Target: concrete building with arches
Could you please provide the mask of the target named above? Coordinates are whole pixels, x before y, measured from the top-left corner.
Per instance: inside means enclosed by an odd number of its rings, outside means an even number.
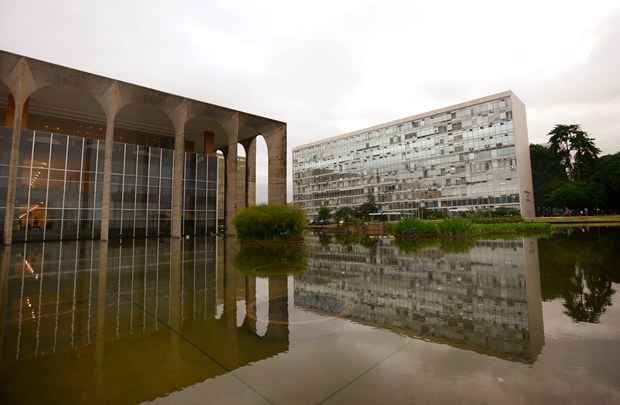
[[[286,204],[286,123],[248,113],[155,90],[7,52],[0,51],[0,230],[4,245],[14,241],[159,237],[209,234],[215,230],[217,205],[218,169],[216,150],[224,155],[225,216],[229,232],[233,232],[230,222],[237,209],[255,203],[256,187],[256,136],[263,136],[268,149],[268,202]],[[238,144],[245,149],[245,190],[237,185]]]

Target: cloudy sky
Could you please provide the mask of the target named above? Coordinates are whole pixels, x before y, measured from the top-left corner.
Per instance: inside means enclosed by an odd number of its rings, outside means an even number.
[[[620,151],[620,4],[617,0],[565,1],[387,1],[251,1],[63,0],[0,0],[0,48],[29,56],[158,89],[283,120],[288,123],[288,146],[292,146],[509,89],[513,90],[527,105],[530,142],[544,142],[548,131],[555,123],[579,123],[593,136],[605,154]],[[264,198],[265,161],[259,157],[259,196]]]

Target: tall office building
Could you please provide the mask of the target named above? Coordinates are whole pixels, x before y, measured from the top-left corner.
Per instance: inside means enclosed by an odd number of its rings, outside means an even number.
[[[524,217],[534,217],[534,206],[525,105],[513,92],[507,91],[496,94],[296,147],[293,151],[293,185],[294,203],[303,208],[311,219],[315,219],[321,206],[335,210],[341,207],[354,207],[363,204],[372,195],[384,213],[406,216],[417,215],[419,208],[443,210],[451,212],[506,207],[519,209]]]

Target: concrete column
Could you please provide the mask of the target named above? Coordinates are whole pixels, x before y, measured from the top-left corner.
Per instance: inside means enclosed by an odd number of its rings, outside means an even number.
[[[273,130],[266,138],[268,150],[268,200],[269,204],[286,204],[287,199],[286,176],[286,160],[287,156],[286,137],[286,126],[283,125]]]
[[[251,206],[256,205],[256,137],[250,140],[245,142],[244,144],[246,152],[245,198],[246,196],[245,206]]]
[[[9,172],[6,197],[4,225],[4,234],[3,241],[5,245],[10,245],[12,241],[13,220],[14,212],[17,166],[21,136],[24,103],[25,101],[19,100],[15,100],[15,108],[13,116],[13,124],[12,139],[9,166]]]
[[[103,241],[108,241],[109,237],[109,229],[111,210],[111,187],[112,165],[113,148],[114,138],[114,130],[115,114],[109,114],[106,123],[106,130],[104,146],[104,165],[103,188],[101,206],[101,228],[100,239]]]
[[[210,131],[204,131],[203,135],[204,139],[204,149],[202,152],[209,154],[213,154],[216,153],[215,140],[215,136],[214,132]]]
[[[234,113],[227,125],[228,146],[225,154],[226,164],[226,177],[225,181],[226,195],[225,199],[226,211],[226,233],[232,235],[236,234],[232,221],[237,209],[237,147],[239,128],[239,113]]]
[[[226,229],[227,233],[234,234],[235,232],[232,220],[236,212],[237,206],[237,150],[236,145],[228,147],[225,154],[226,163],[225,164],[226,175],[225,182],[225,211]]]
[[[244,160],[242,166],[240,162],[240,157],[238,154],[237,159],[237,170],[236,174],[237,178],[237,191],[236,189],[237,197],[237,204],[236,206],[237,210],[241,209],[246,207],[247,199],[247,187],[246,183],[247,179],[247,155],[245,162]],[[243,147],[247,154],[247,149],[244,144]]]
[[[185,146],[184,131],[176,129],[175,138],[174,163],[172,194],[171,229],[171,236],[174,238],[180,238],[182,230],[182,219],[183,209],[182,205],[184,166],[184,158]]]

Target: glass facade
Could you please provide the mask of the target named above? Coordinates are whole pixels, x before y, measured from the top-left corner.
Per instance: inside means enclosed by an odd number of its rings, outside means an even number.
[[[103,184],[104,141],[41,131],[23,130],[17,164],[16,190],[13,231],[13,241],[98,239],[101,229],[101,204]],[[135,238],[169,236],[171,229],[173,150],[150,146],[121,143],[114,143],[112,164],[110,238]],[[185,153],[183,235],[204,235],[215,231],[217,157],[198,153]],[[11,139],[11,128],[0,128],[0,220],[3,226],[8,178]]]
[[[519,178],[517,171],[516,137],[513,122],[513,101],[510,95],[433,114],[422,115],[299,147],[293,150],[293,185],[294,203],[305,209],[310,218],[316,218],[319,207],[324,205],[333,210],[345,206],[354,207],[367,201],[369,194],[374,194],[377,203],[386,213],[415,214],[420,207],[453,211],[502,207],[519,208]]]
[[[203,235],[215,231],[216,211],[217,185],[217,157],[201,153],[189,153],[185,152],[183,206],[183,227],[182,231],[183,235]]]
[[[4,223],[6,199],[8,181],[11,143],[11,129],[4,127],[0,127],[0,238],[3,239],[4,231]]]
[[[100,233],[100,217],[103,176],[103,145],[102,141],[39,131],[23,130],[21,138],[17,166],[17,170],[13,232],[13,241],[76,239],[93,239]],[[8,140],[10,153],[10,130],[8,130]],[[2,185],[6,187],[6,177]]]
[[[111,196],[111,207],[110,238],[154,237],[170,235],[171,223],[172,180],[173,166],[173,150],[147,146],[119,143],[115,143],[113,149]]]

